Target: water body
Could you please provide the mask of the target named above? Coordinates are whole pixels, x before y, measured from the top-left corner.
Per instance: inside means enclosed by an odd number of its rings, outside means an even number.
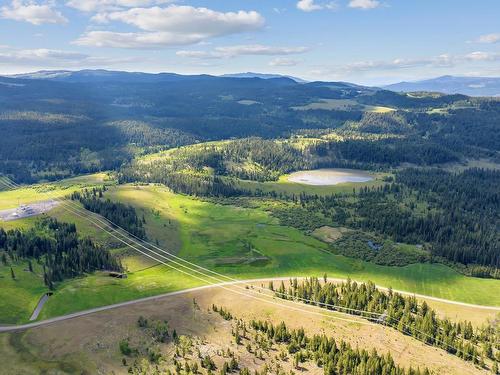
[[[322,186],[335,185],[348,182],[355,183],[372,181],[374,177],[368,173],[360,170],[346,169],[316,169],[318,170],[301,171],[290,174],[288,178],[288,181],[302,184]]]

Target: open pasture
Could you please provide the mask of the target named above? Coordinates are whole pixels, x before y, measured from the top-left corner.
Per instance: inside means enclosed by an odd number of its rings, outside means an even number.
[[[432,264],[415,264],[403,267],[381,266],[331,253],[328,244],[293,228],[279,225],[277,220],[261,209],[249,209],[227,205],[216,204],[173,193],[161,186],[143,186],[121,185],[110,188],[106,195],[110,199],[129,203],[145,215],[147,235],[150,240],[188,260],[237,279],[249,279],[271,277],[314,276],[322,277],[326,273],[329,277],[348,278],[363,281],[371,280],[380,286],[467,303],[500,306],[500,280],[465,277],[447,266]],[[138,254],[132,249],[127,249],[88,222],[64,210],[64,206],[59,206],[50,213],[62,221],[75,222],[79,230],[119,253],[128,272],[128,279],[114,279],[103,273],[97,273],[62,282],[42,310],[41,319],[89,308],[181,289],[216,281],[207,279],[203,280],[181,273]],[[42,278],[23,271],[27,264],[19,263],[14,268],[18,280],[11,280],[9,267],[1,266],[2,299],[8,306],[2,310],[1,323],[13,323],[27,321],[40,296],[46,291]],[[18,225],[28,227],[32,225],[34,218],[15,221]]]
[[[330,253],[328,245],[293,228],[281,226],[266,211],[210,203],[186,196],[173,194],[165,188],[157,186],[140,187],[128,186],[121,186],[110,191],[110,196],[114,199],[128,202],[137,207],[153,207],[160,213],[159,220],[173,220],[177,222],[182,246],[179,252],[180,256],[234,277],[246,279],[275,276],[321,276],[325,273],[333,277],[350,277],[357,280],[371,280],[380,285],[411,292],[469,303],[500,306],[500,281],[496,280],[466,277],[446,266],[434,264],[418,264],[402,267],[380,266]],[[250,249],[254,249],[269,259],[265,264],[254,265],[245,263],[235,265],[221,264],[218,260],[244,254]]]

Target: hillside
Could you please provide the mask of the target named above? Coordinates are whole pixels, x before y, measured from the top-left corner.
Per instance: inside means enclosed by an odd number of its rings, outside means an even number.
[[[0,77],[0,125],[8,136],[0,140],[0,171],[13,176],[16,180],[29,182],[117,168],[132,159],[134,155],[204,141],[257,136],[270,139],[312,134],[341,128],[348,132],[366,133],[359,138],[379,137],[383,134],[403,138],[402,142],[442,147],[445,153],[458,154],[451,159],[493,157],[499,148],[498,133],[494,129],[499,110],[498,102],[487,99],[475,99],[460,95],[407,95],[338,82],[314,82],[300,84],[289,78],[227,78],[201,75],[191,76],[84,70],[75,72],[62,71],[46,72],[14,78]]]

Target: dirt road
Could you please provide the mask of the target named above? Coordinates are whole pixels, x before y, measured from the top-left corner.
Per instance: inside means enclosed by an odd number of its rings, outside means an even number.
[[[285,281],[290,279],[290,277],[281,277],[279,278],[271,278],[244,280],[213,284],[172,292],[133,300],[86,310],[44,320],[37,322],[18,325],[0,326],[0,333],[5,332],[9,332],[20,331],[41,326],[49,325],[58,322],[107,310],[130,305],[148,301],[153,301],[171,296],[187,293],[210,288],[223,287],[239,284],[247,284],[266,283],[270,281]],[[486,309],[500,312],[500,307],[476,305],[447,300],[434,297],[425,296],[401,291],[393,290],[396,292],[407,295],[413,295],[419,298],[423,298],[440,302],[475,308],[480,309]],[[329,282],[339,282],[346,281],[346,279],[328,278]],[[377,287],[382,290],[388,290],[385,288]]]

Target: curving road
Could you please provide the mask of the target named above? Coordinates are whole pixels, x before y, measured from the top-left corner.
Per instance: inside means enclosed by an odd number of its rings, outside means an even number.
[[[143,302],[152,301],[168,297],[192,292],[210,288],[219,287],[238,284],[288,280],[291,277],[280,277],[276,278],[268,278],[244,280],[205,285],[188,289],[171,292],[149,297],[146,297],[124,302],[94,308],[36,322],[18,325],[12,325],[0,326],[0,333],[5,332],[11,332],[20,331],[32,328],[53,324],[58,322],[112,309],[126,306]],[[457,305],[474,308],[491,310],[500,312],[500,307],[494,306],[489,306],[477,305],[448,300],[435,297],[411,293],[397,290],[392,291],[406,295],[411,295],[420,298]],[[348,279],[328,278],[328,281],[337,282],[345,281]],[[387,288],[376,286],[382,290],[387,290]],[[300,279],[303,277],[297,277]]]

